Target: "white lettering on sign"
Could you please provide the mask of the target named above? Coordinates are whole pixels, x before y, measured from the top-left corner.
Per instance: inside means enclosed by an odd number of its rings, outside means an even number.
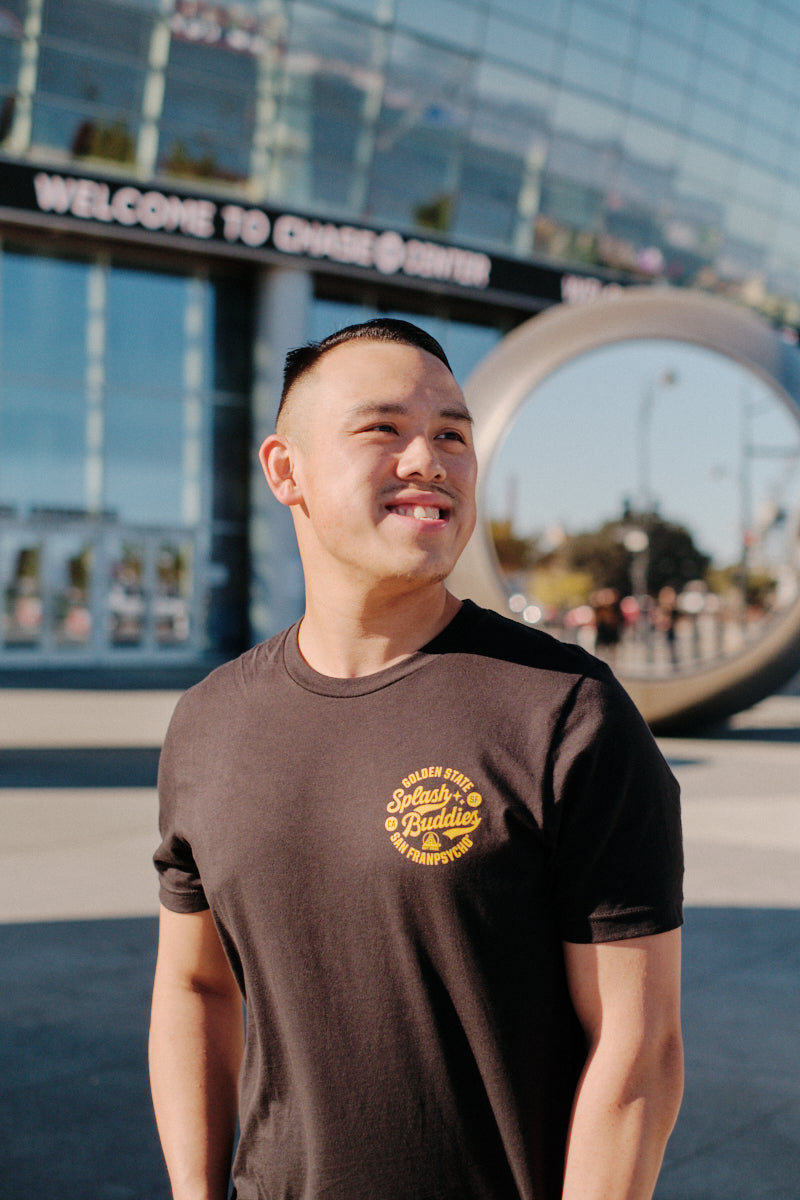
[[[271,226],[270,221],[266,214],[259,209],[245,209],[236,205],[225,205],[220,212],[223,219],[223,236],[228,242],[243,241],[247,246],[256,247],[265,244],[269,236]]]
[[[220,236],[225,242],[255,249],[269,244],[282,253],[320,259],[376,271],[385,276],[399,275],[480,289],[488,287],[492,260],[485,254],[403,236],[395,231],[377,232],[373,230],[283,214],[272,220],[263,210],[227,203],[220,210],[215,202],[203,198],[178,196],[153,189],[145,191],[128,183],[115,187],[101,181],[37,172],[33,181],[39,210],[153,232],[177,233],[204,240]]]
[[[595,277],[566,274],[561,278],[561,290],[562,300],[566,303],[582,303],[602,297],[607,298],[613,298],[624,290],[621,285],[613,282],[606,283]]]
[[[216,206],[212,201],[194,198],[183,198],[153,190],[144,193],[138,188],[125,185],[112,192],[108,184],[89,179],[65,177],[40,172],[33,179],[38,206],[41,210],[130,227],[139,226],[150,231],[176,232],[203,239],[213,238]]]
[[[375,269],[385,275],[404,274],[408,276],[458,284],[476,288],[488,287],[492,260],[484,254],[415,239],[405,239],[398,232],[390,231],[378,234],[370,230],[311,220],[286,213],[275,220],[272,243],[283,253],[296,254]]]

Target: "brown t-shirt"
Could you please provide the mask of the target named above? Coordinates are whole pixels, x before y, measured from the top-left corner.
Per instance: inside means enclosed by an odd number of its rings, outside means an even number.
[[[634,706],[603,664],[583,652],[467,602],[440,636],[404,662],[371,676],[345,680],[318,675],[299,656],[296,626],[216,671],[181,700],[170,727],[159,771],[162,843],[155,855],[164,906],[183,913],[210,907],[247,1006],[247,1043],[240,1098],[241,1136],[233,1172],[239,1200],[556,1200],[560,1195],[567,1124],[586,1047],[567,993],[561,942],[609,941],[666,931],[680,925],[682,865],[677,785]]]

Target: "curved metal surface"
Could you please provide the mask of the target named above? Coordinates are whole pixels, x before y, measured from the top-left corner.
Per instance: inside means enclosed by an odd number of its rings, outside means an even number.
[[[463,388],[475,421],[475,438],[480,468],[478,491],[479,522],[449,582],[456,593],[508,615],[508,603],[489,534],[485,503],[485,488],[491,463],[514,418],[535,387],[562,365],[585,353],[610,344],[645,339],[676,340],[698,345],[735,361],[762,380],[787,407],[800,426],[800,351],[782,340],[769,325],[749,311],[704,293],[657,288],[632,288],[585,304],[554,307],[522,324],[479,364]],[[724,717],[752,705],[792,677],[800,667],[800,597],[755,644],[730,658],[692,671],[658,679],[620,678],[650,725],[664,730]]]

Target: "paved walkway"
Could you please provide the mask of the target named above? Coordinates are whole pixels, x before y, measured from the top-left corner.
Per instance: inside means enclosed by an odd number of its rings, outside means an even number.
[[[39,692],[0,690],[0,1145],[0,1200],[46,1195],[54,1200],[168,1200],[150,1108],[144,1062],[148,1003],[155,944],[155,881],[149,860],[156,841],[156,753],[177,694],[166,693]],[[687,1059],[687,1091],[681,1116],[667,1154],[656,1200],[800,1200],[800,694],[773,697],[710,737],[661,741],[683,788],[687,861],[684,1010]]]

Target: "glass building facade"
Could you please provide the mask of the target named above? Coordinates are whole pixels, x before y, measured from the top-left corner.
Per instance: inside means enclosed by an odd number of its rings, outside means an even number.
[[[253,447],[274,413],[279,362],[286,347],[381,310],[422,320],[445,344],[461,379],[511,327],[548,304],[609,283],[662,282],[724,294],[768,317],[792,336],[800,322],[800,8],[777,0],[306,0],[0,0],[0,583],[3,607],[0,668],[39,663],[194,662],[234,652],[293,616],[301,600],[286,531],[269,514],[253,477]]]

